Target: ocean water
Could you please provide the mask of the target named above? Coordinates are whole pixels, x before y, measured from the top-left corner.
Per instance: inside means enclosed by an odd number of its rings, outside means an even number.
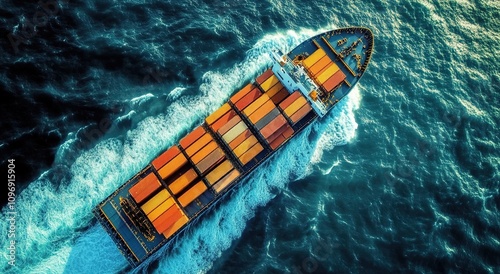
[[[355,89],[327,116],[300,134],[211,212],[188,229],[168,250],[159,254],[139,272],[150,273],[500,273],[500,140],[498,132],[500,125],[500,1],[228,1],[56,1],[2,2],[0,9],[2,53],[0,71],[2,122],[0,149],[2,169],[6,177],[9,159],[15,159],[15,267],[8,264],[12,237],[8,237],[10,209],[3,195],[0,225],[1,273],[125,273],[133,271],[92,215],[91,209],[160,153],[201,122],[205,116],[219,107],[233,92],[262,72],[271,61],[266,52],[278,48],[285,52],[312,35],[339,27],[358,25],[370,27],[375,35],[375,51],[367,71]]]

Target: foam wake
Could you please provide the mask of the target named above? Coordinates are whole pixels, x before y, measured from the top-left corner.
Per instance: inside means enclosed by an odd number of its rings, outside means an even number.
[[[200,89],[201,93],[194,96],[177,96],[181,89],[174,90],[175,100],[163,114],[144,118],[134,129],[127,132],[124,139],[110,138],[101,141],[94,147],[79,154],[67,171],[70,175],[68,181],[61,185],[57,176],[48,176],[52,169],[43,174],[19,195],[17,201],[17,248],[16,267],[12,268],[6,264],[0,267],[0,272],[33,273],[92,273],[101,272],[113,273],[128,266],[106,233],[93,222],[92,208],[125,181],[136,173],[160,152],[171,145],[224,102],[234,90],[263,70],[271,60],[266,53],[275,48],[286,52],[306,38],[323,31],[300,30],[266,35],[248,52],[245,60],[227,71],[219,72],[212,71],[205,74]],[[159,273],[190,273],[208,270],[216,258],[229,247],[232,241],[240,236],[248,220],[253,217],[256,208],[265,204],[274,197],[275,189],[282,189],[292,180],[306,176],[312,166],[321,159],[321,151],[346,142],[354,135],[356,125],[354,121],[353,111],[359,98],[355,90],[354,97],[343,101],[329,116],[304,131],[264,166],[258,169],[251,178],[242,183],[242,187],[215,211],[197,225],[197,229],[190,230],[169,254],[161,254]],[[75,140],[70,138],[60,148],[58,161],[64,161],[65,150],[70,150]],[[152,95],[148,94],[130,103],[141,105],[137,101],[150,100]],[[7,223],[2,220],[0,227],[3,231],[7,231]],[[1,249],[7,250],[8,242],[2,240]],[[5,208],[1,214],[4,221],[6,216]]]

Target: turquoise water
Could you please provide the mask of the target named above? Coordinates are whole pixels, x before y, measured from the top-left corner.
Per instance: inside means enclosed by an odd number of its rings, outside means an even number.
[[[331,114],[303,132],[204,219],[190,227],[186,234],[142,270],[154,273],[290,273],[401,272],[500,273],[499,155],[500,89],[499,57],[500,49],[500,4],[496,1],[331,1],[237,1],[225,3],[214,1],[157,1],[87,2],[61,2],[58,10],[38,32],[14,49],[7,34],[19,34],[24,23],[44,8],[38,4],[1,4],[3,30],[0,82],[7,99],[0,103],[4,112],[0,145],[3,167],[9,158],[16,158],[17,189],[16,210],[16,267],[11,267],[3,259],[0,273],[112,273],[132,271],[91,213],[92,208],[157,155],[201,122],[237,89],[264,70],[271,60],[266,53],[275,48],[287,51],[310,36],[339,26],[362,25],[371,28],[375,36],[375,51],[366,74],[355,89]],[[7,232],[7,209],[4,205],[0,227]],[[5,258],[9,242],[3,237],[0,243]],[[111,129],[98,127],[103,122],[111,122]]]

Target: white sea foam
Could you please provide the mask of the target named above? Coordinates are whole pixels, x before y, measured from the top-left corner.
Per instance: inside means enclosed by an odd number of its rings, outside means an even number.
[[[277,47],[285,52],[308,37],[321,31],[302,30],[267,35],[247,52],[247,57],[243,62],[224,72],[209,71],[203,77],[200,95],[179,97],[164,114],[146,118],[126,134],[125,142],[111,138],[80,154],[70,168],[71,178],[68,183],[59,185],[44,174],[29,186],[18,196],[17,203],[18,217],[17,266],[9,269],[16,272],[53,273],[115,272],[126,266],[126,262],[100,226],[91,224],[93,207],[144,166],[161,151],[171,145],[186,132],[200,122],[202,118],[219,107],[236,88],[264,69],[271,59],[265,53]],[[311,165],[321,161],[322,150],[328,150],[351,139],[356,129],[353,112],[359,97],[355,91],[354,96],[342,102],[331,115],[305,130],[264,166],[260,168],[223,204],[186,234],[171,254],[161,254],[159,273],[193,273],[208,270],[216,258],[229,247],[232,241],[240,236],[248,220],[253,217],[256,208],[265,204],[275,196],[275,189],[282,189],[292,180],[306,176]],[[148,100],[152,97],[148,94],[131,101],[140,105],[143,100]],[[68,149],[74,140],[68,140],[59,150]],[[7,223],[2,221],[0,227],[3,231],[7,231]],[[8,243],[4,240],[0,246],[6,251]],[[7,265],[2,265],[1,272],[7,272]],[[1,211],[2,219],[5,220],[5,211]],[[60,150],[57,155],[65,155]]]

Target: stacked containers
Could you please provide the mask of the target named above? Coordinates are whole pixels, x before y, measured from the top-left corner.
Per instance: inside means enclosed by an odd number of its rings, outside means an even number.
[[[335,88],[341,84],[346,77],[344,73],[340,70],[337,64],[332,61],[322,48],[318,48],[314,53],[309,56],[302,62],[303,66],[307,69],[312,77],[316,81],[318,85],[322,86],[326,91],[331,92]]]
[[[263,74],[256,78],[256,82],[260,87],[262,91],[268,95],[273,103],[278,104],[285,98],[289,95],[287,89],[282,85],[277,76],[273,73],[272,69],[269,69],[263,73]]]
[[[294,124],[299,121],[309,113],[312,109],[311,107],[305,98],[299,91],[295,91],[279,105],[283,111],[285,115],[287,115]]]

